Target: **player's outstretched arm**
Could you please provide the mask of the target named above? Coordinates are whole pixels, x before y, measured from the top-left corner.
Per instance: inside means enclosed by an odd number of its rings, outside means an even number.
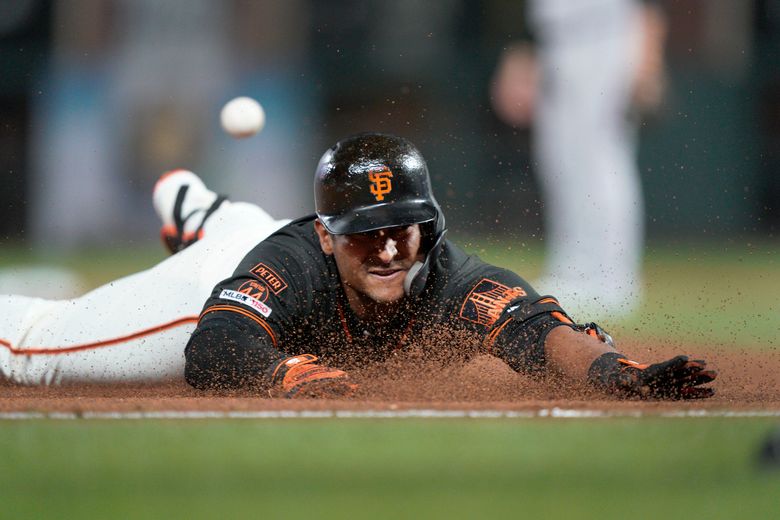
[[[559,326],[550,331],[545,340],[545,353],[550,367],[576,380],[585,380],[600,389],[613,395],[654,399],[690,399],[711,397],[715,391],[710,387],[701,386],[715,380],[716,372],[708,369],[704,360],[691,360],[686,356],[678,356],[663,362],[652,364],[641,364],[630,360],[599,338],[597,334],[590,335],[568,327]]]

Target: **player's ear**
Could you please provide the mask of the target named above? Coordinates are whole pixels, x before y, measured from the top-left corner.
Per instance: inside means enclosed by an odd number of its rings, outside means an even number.
[[[320,245],[323,252],[327,255],[333,255],[333,243],[332,238],[321,222],[317,219],[314,223],[315,229],[319,238]]]

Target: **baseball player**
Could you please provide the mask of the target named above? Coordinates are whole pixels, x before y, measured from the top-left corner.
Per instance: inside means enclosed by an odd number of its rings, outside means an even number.
[[[533,120],[533,154],[543,202],[547,253],[546,273],[534,284],[557,295],[568,309],[590,315],[626,316],[636,310],[641,300],[641,266],[644,208],[637,159],[637,122],[635,106],[659,104],[664,37],[663,20],[659,7],[636,0],[531,0],[528,4],[530,27],[536,35],[536,59],[523,46],[507,53],[497,71],[493,102],[500,117],[518,127]]]
[[[577,325],[551,296],[540,296],[520,276],[467,255],[446,239],[445,218],[432,193],[426,162],[416,148],[403,138],[380,134],[362,134],[342,140],[324,154],[315,173],[315,213],[287,223],[273,220],[257,207],[227,202],[210,192],[190,172],[178,172],[161,181],[155,192],[156,206],[163,215],[172,207],[162,232],[172,250],[179,252],[153,269],[100,289],[69,305],[80,309],[69,317],[80,323],[66,329],[73,335],[47,335],[34,323],[12,343],[3,339],[2,364],[4,375],[17,381],[46,382],[85,379],[158,378],[183,374],[189,384],[200,389],[250,389],[282,396],[346,396],[356,389],[348,374],[351,368],[388,359],[395,353],[425,341],[439,329],[459,331],[519,372],[554,371],[617,395],[670,398],[710,397],[713,388],[702,386],[716,378],[703,361],[693,361],[684,356],[648,366],[631,361],[614,349],[611,338],[595,324]],[[142,314],[160,324],[114,338],[82,343],[85,328],[99,321],[106,330],[139,321]],[[199,290],[214,281],[200,313],[192,313]],[[430,348],[451,349],[452,355],[460,355],[458,347],[433,342]],[[122,299],[120,291],[132,291],[138,298]],[[45,309],[32,314],[45,320]],[[134,285],[145,286],[140,295]]]

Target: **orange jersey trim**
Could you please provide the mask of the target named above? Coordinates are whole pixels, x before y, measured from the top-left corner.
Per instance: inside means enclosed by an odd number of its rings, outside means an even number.
[[[207,309],[201,314],[200,319],[202,319],[206,314],[217,311],[226,311],[240,314],[251,319],[261,326],[269,335],[273,343],[274,347],[278,348],[277,340],[273,331],[268,323],[246,310],[226,305],[217,305],[219,306],[214,306]]]
[[[567,316],[562,313],[557,311],[554,311],[550,314],[559,321],[568,324],[573,325],[573,321],[567,317]]]
[[[490,353],[495,342],[498,336],[501,332],[512,320],[512,318],[509,318],[503,323],[492,331],[490,333],[485,339],[484,344],[486,346],[488,353]]]
[[[196,323],[199,319],[195,316],[182,318],[154,327],[150,328],[131,334],[107,340],[68,347],[57,348],[47,347],[34,347],[21,349],[13,346],[6,340],[0,339],[0,345],[5,346],[13,355],[53,355],[64,354],[110,346],[131,341],[146,336],[189,323]]]
[[[563,313],[558,311],[554,311],[550,313],[554,318],[563,323],[572,325],[575,323],[570,319]],[[560,305],[557,299],[551,297],[547,297],[540,300],[534,303],[543,304],[552,303],[558,305]]]

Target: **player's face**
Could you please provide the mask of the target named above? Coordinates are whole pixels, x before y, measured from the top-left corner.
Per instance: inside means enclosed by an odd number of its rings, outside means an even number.
[[[328,235],[319,223],[318,230],[323,251],[327,254],[333,254],[350,303],[367,298],[376,303],[391,303],[401,299],[405,295],[403,286],[406,275],[415,262],[421,259],[420,249],[421,235],[419,225],[389,228],[371,232],[345,235]]]

